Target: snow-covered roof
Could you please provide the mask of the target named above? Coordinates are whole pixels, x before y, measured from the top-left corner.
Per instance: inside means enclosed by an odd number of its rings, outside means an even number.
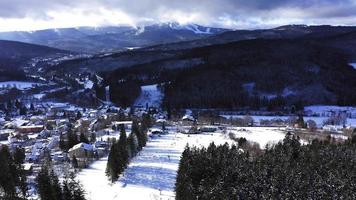
[[[114,121],[116,122],[111,122],[115,125],[123,125],[121,124],[125,125],[129,125],[133,123],[132,121]]]
[[[94,149],[95,148],[91,145],[86,143],[80,143],[76,145],[75,145],[70,149],[68,150],[71,151],[82,148],[83,149],[90,151],[93,151]]]
[[[168,120],[163,119],[159,119],[155,121],[158,123],[164,123]]]
[[[182,118],[182,120],[187,120],[194,121],[194,118],[192,116],[188,115],[184,115]]]

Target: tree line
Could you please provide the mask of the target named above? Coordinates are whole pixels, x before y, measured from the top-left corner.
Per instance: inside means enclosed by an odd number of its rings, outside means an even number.
[[[120,136],[118,141],[114,141],[111,147],[108,159],[106,170],[106,174],[111,182],[116,182],[119,176],[126,168],[132,158],[136,156],[139,151],[141,151],[144,146],[146,146],[147,138],[147,133],[146,135],[148,129],[151,125],[151,118],[149,114],[144,114],[140,126],[136,120],[133,121],[131,133],[127,138],[127,136],[124,125],[120,125]]]
[[[182,155],[177,176],[175,188],[177,200],[182,200],[199,199],[203,200],[236,199],[356,199],[356,167],[356,136],[343,143],[336,143],[331,140],[321,141],[315,140],[310,144],[301,146],[298,138],[288,134],[284,140],[272,147],[266,149],[264,154],[256,157],[251,157],[249,152],[243,152],[238,147],[234,145],[230,147],[228,144],[217,146],[213,143],[207,148],[186,147]]]

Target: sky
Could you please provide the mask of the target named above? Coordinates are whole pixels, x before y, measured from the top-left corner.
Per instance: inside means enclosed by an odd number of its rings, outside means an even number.
[[[23,30],[27,31],[51,28],[56,28],[88,26],[126,25],[137,26],[155,23],[165,22],[194,23],[207,26],[220,27],[236,29],[249,29],[273,27],[289,24],[303,24],[314,25],[319,24],[342,25],[356,25],[356,0],[0,0],[0,31],[8,31]]]

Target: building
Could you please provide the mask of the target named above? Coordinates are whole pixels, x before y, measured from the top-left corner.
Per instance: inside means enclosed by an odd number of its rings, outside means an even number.
[[[75,157],[77,160],[79,169],[80,168],[85,168],[93,159],[95,155],[95,149],[92,145],[84,143],[80,143],[68,150],[69,156],[72,160]]]
[[[19,126],[17,129],[18,132],[23,134],[26,133],[38,133],[42,131],[43,129],[44,131],[44,126],[42,125],[31,125],[27,126]]]

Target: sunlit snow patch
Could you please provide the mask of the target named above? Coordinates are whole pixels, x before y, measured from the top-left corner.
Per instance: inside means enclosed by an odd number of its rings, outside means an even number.
[[[153,84],[155,85],[150,85],[142,86],[141,89],[141,94],[135,103],[135,106],[145,107],[147,105],[150,107],[159,107],[162,101],[163,95],[161,91],[159,89],[157,84]]]

